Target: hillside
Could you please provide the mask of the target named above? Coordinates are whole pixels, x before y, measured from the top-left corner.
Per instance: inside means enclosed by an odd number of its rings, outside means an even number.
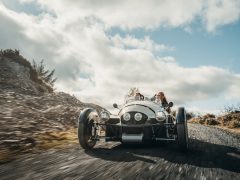
[[[28,61],[24,58],[16,51],[8,50],[0,53],[0,155],[0,161],[3,161],[21,152],[35,152],[43,149],[50,148],[56,145],[60,145],[68,143],[65,139],[76,139],[76,134],[75,130],[77,123],[77,118],[81,110],[87,107],[93,107],[99,110],[102,107],[92,104],[83,103],[76,98],[68,94],[61,92],[55,92],[51,86],[39,77],[37,73]]]

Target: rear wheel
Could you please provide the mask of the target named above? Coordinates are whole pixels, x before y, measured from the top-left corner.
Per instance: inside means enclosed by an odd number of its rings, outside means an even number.
[[[80,113],[78,125],[78,136],[79,142],[82,148],[87,149],[91,149],[95,146],[98,136],[96,124],[96,116],[97,114],[95,110],[93,109],[92,109],[89,108],[85,109]]]
[[[177,116],[176,121],[177,119],[177,140],[179,148],[182,151],[186,151],[188,148],[188,131],[187,127],[186,112],[184,108],[182,107],[181,106],[178,110]]]

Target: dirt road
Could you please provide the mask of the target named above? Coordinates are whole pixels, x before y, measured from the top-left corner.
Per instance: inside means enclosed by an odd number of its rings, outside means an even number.
[[[176,146],[172,144],[149,146],[138,145],[124,146],[119,143],[110,143],[100,142],[93,151],[86,151],[75,145],[63,150],[49,150],[43,153],[27,155],[19,159],[9,163],[0,165],[0,180],[21,179],[110,179],[199,179],[203,180],[208,179],[240,179],[240,138],[227,133],[221,130],[196,124],[189,124],[190,148],[187,153],[179,153]]]

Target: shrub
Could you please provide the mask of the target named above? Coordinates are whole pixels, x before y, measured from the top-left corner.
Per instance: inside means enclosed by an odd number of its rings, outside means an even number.
[[[213,118],[207,118],[205,121],[206,124],[209,125],[217,125],[221,124],[217,119]]]
[[[203,116],[204,119],[210,118],[214,118],[217,117],[213,114],[208,113]]]
[[[240,121],[239,121],[236,119],[235,119],[231,121],[228,126],[231,128],[240,128]]]
[[[186,115],[186,119],[189,120],[193,118],[194,116],[195,118],[195,114],[192,112],[187,112]]]
[[[44,60],[40,60],[42,61],[38,64],[33,60],[32,67],[33,65],[33,69],[35,69],[39,76],[39,77],[52,86],[54,86],[55,81],[56,83],[57,78],[55,78],[53,77],[55,72],[55,70],[51,70],[51,71],[47,69],[45,69]]]

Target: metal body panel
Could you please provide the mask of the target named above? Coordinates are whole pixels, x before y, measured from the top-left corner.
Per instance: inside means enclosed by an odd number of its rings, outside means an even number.
[[[149,107],[155,111],[155,112],[162,109],[162,108],[161,104],[156,103],[152,101],[149,101],[144,100],[140,101],[133,101],[125,104],[123,108],[131,105],[140,105],[144,106]]]
[[[129,112],[140,112],[148,116],[148,118],[155,118],[155,112],[150,109],[147,107],[139,105],[128,105],[130,106],[123,107],[119,114],[119,116],[122,116],[124,113]]]

